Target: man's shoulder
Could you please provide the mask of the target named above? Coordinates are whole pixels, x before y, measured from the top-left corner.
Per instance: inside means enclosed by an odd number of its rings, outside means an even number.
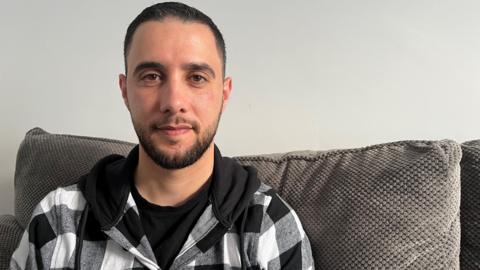
[[[34,210],[32,214],[32,218],[38,215],[54,211],[57,212],[61,210],[64,215],[68,211],[72,211],[83,210],[85,206],[86,201],[77,183],[66,186],[59,187],[54,190],[50,191],[39,203]]]
[[[257,190],[253,195],[253,197],[252,201],[250,205],[262,205],[267,208],[270,207],[285,207],[289,209],[291,209],[291,208],[286,201],[282,199],[276,190],[270,186],[262,182]]]
[[[44,197],[44,201],[46,199],[50,200],[54,200],[61,203],[66,203],[70,202],[74,199],[83,198],[83,195],[79,186],[79,182],[72,184],[64,186],[60,186],[53,190]]]
[[[275,189],[264,183],[262,183],[258,189],[254,194],[251,202],[249,207],[249,211],[252,211],[252,215],[248,215],[254,217],[252,221],[259,221],[261,216],[261,219],[263,230],[283,220],[291,218],[297,219],[297,215],[291,206],[279,195]]]

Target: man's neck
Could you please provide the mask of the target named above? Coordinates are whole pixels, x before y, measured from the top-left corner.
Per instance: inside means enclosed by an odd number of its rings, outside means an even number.
[[[187,167],[180,169],[171,170],[160,167],[152,160],[140,145],[139,148],[139,156],[137,168],[135,169],[134,182],[140,195],[151,203],[163,206],[178,206],[182,204],[192,197],[207,182],[213,171],[214,159],[214,146],[213,143],[195,163]]]

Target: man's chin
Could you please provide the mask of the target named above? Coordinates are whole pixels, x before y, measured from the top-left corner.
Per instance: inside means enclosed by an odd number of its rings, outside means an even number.
[[[203,156],[208,148],[203,145],[196,144],[192,146],[188,147],[180,145],[176,145],[170,146],[171,145],[156,146],[152,144],[142,145],[142,146],[149,157],[155,163],[159,166],[166,169],[180,169],[185,168],[193,164]]]
[[[173,158],[174,157],[181,157],[187,155],[187,153],[192,151],[196,145],[192,144],[188,144],[180,140],[163,140],[160,142],[156,143],[154,142],[155,151],[162,154]]]

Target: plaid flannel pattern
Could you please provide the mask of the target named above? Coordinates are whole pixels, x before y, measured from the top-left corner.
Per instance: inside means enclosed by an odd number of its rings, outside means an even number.
[[[240,250],[240,237],[238,225],[226,228],[218,221],[209,204],[199,219],[170,269],[241,269],[241,251],[247,261],[247,269],[314,269],[309,241],[295,212],[269,187],[262,184],[251,200],[243,233],[244,249]],[[48,194],[37,206],[17,248],[11,259],[10,269],[73,269],[74,267],[80,219],[85,208],[86,201],[77,185],[59,188]],[[87,222],[87,233],[82,244],[81,268],[86,269],[160,269],[148,241],[141,228],[137,208],[130,193],[122,216],[116,225],[105,231],[96,228],[97,232],[90,232],[96,223],[89,218]]]

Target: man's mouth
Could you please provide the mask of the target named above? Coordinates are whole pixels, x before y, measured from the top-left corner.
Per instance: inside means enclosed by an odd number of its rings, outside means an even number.
[[[157,130],[166,135],[171,136],[175,136],[182,135],[192,130],[192,126],[191,126],[187,124],[181,124],[175,125],[171,124],[173,125],[165,125],[157,126],[156,129]]]

